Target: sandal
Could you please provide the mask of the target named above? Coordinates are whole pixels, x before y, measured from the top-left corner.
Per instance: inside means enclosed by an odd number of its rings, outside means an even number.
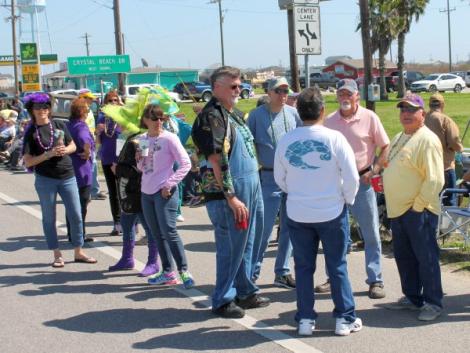
[[[64,261],[62,257],[57,257],[56,259],[55,257],[53,264],[52,262],[52,267],[57,268],[63,268],[65,265]]]
[[[82,263],[93,264],[97,263],[97,260],[91,257],[85,256],[86,257],[79,258],[75,258],[74,261],[76,263]]]

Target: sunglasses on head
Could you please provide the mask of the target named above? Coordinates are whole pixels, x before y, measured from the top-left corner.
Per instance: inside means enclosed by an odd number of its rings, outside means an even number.
[[[400,106],[399,108],[402,114],[403,113],[414,113],[421,109],[420,107],[406,106]]]
[[[277,94],[288,94],[289,92],[290,91],[286,88],[278,88],[274,89],[274,92]]]

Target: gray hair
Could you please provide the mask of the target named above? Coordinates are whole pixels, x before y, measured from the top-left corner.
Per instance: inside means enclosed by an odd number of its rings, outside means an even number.
[[[212,88],[214,88],[215,82],[221,78],[226,77],[230,77],[231,79],[235,79],[241,77],[241,73],[239,69],[234,67],[228,66],[222,66],[215,70],[210,77],[211,84]]]

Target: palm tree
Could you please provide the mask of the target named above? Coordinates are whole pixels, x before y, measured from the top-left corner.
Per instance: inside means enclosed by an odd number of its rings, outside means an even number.
[[[388,0],[384,6],[387,11],[397,10],[398,15],[392,19],[396,26],[393,26],[397,29],[398,39],[398,58],[397,65],[399,72],[398,98],[404,97],[405,92],[405,86],[403,70],[404,70],[404,56],[405,36],[410,30],[413,20],[418,21],[420,16],[423,15],[426,7],[430,0]]]

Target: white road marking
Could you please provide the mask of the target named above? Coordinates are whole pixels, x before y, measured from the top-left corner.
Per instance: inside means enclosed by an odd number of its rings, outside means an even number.
[[[232,319],[237,323],[280,346],[297,353],[322,353],[322,352],[296,338],[276,330],[272,327],[257,319],[248,315],[241,319]],[[179,286],[177,287],[170,287],[174,290],[192,300],[192,301],[204,306],[209,309],[211,308],[211,300],[209,296],[194,288],[187,290]],[[0,192],[0,199],[11,205],[18,208],[36,218],[42,221],[42,213],[30,206],[5,194]],[[96,242],[88,243],[88,245],[101,252],[117,260],[121,258],[121,253],[105,243]],[[66,225],[60,222],[55,222],[59,232],[66,234]],[[135,260],[136,269],[140,271],[144,268],[145,264],[137,260]]]

